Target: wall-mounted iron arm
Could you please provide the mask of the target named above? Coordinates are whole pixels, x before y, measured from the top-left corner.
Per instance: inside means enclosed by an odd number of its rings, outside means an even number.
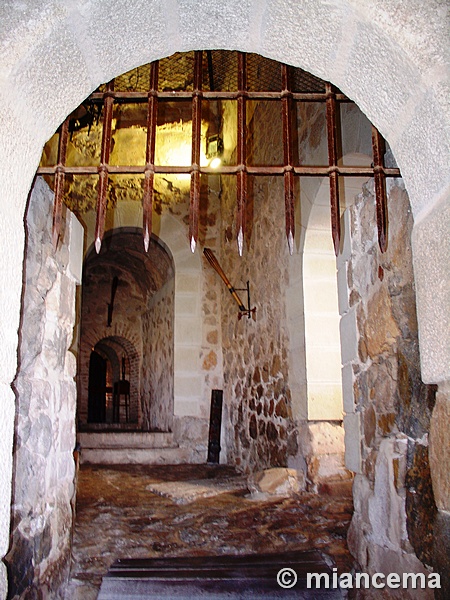
[[[239,319],[244,315],[242,314],[247,314],[249,319],[253,313],[253,317],[256,311],[256,308],[250,309],[250,303],[249,284],[247,281],[248,308],[246,308],[241,299],[237,293],[236,288],[234,288],[218,262],[215,256],[212,251],[208,248],[204,248],[203,252],[208,261],[214,269],[219,275],[227,287],[232,296],[238,305],[240,310]]]

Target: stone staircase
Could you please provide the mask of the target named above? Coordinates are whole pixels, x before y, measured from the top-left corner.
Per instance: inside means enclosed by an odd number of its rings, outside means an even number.
[[[188,462],[188,449],[180,448],[174,439],[173,433],[132,431],[126,429],[109,431],[105,430],[87,431],[79,432],[77,437],[80,448],[80,464],[177,464]]]
[[[173,558],[119,559],[111,566],[107,575],[103,578],[98,600],[146,600],[150,599],[183,600],[203,599],[268,600],[320,600],[343,599],[340,587],[332,587],[331,569],[320,553],[316,551],[304,551],[279,554],[251,555],[192,556]],[[320,587],[311,584],[308,577],[310,573],[323,574],[325,581],[321,581]],[[280,572],[285,576],[280,579],[282,586],[278,583]],[[314,577],[311,581],[316,582]]]

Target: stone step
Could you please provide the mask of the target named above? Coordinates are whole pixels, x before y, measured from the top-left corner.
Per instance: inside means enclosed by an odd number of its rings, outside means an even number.
[[[81,447],[80,464],[108,465],[131,464],[153,465],[164,464],[181,464],[190,462],[190,453],[188,449],[179,447],[147,448],[128,448],[124,447],[108,448],[85,448]]]
[[[92,464],[177,464],[181,462],[188,462],[188,451],[180,448],[175,441],[172,433],[156,432],[137,432],[122,431],[118,432],[81,432],[77,435],[80,446],[80,462]]]
[[[167,432],[132,432],[126,431],[108,432],[79,432],[78,439],[82,449],[113,449],[132,448],[136,449],[171,448],[177,447],[173,438],[173,433]]]
[[[337,598],[343,598],[339,587],[333,588],[331,569],[318,551],[305,551],[269,555],[197,556],[172,558],[120,559],[111,565],[107,575],[103,578],[98,600],[164,599],[171,600],[191,600],[195,598],[214,599],[281,599],[305,599],[313,600]],[[329,584],[311,585],[308,573],[324,574]],[[284,570],[285,576],[280,579],[279,572]]]

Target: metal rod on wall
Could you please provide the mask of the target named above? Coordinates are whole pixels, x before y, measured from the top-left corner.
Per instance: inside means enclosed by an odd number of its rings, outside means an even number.
[[[111,144],[111,132],[114,97],[108,92],[112,92],[114,88],[114,79],[107,86],[107,90],[104,96],[104,115],[102,136],[100,165],[98,168],[99,177],[97,201],[97,212],[95,232],[95,249],[98,254],[100,251],[104,233],[106,210],[108,178],[108,165],[110,156]]]
[[[60,233],[62,216],[62,204],[64,192],[65,180],[65,174],[64,167],[66,162],[69,122],[69,118],[67,118],[61,126],[59,134],[58,148],[57,163],[55,175],[55,192],[53,212],[52,233],[52,240],[53,248],[56,250]]]
[[[292,111],[293,103],[290,85],[290,71],[287,65],[281,64],[282,86],[282,110],[283,132],[283,146],[285,170],[284,175],[285,201],[285,219],[286,233],[290,255],[292,255],[294,248],[295,226],[294,189],[293,149],[292,146]]]
[[[326,83],[327,96],[326,101],[326,116],[328,145],[329,173],[331,216],[332,239],[336,256],[338,255],[340,244],[340,214],[339,191],[339,179],[337,167],[337,125],[336,98],[330,83]]]
[[[199,217],[200,193],[200,161],[201,139],[201,127],[202,95],[201,91],[202,85],[202,51],[195,51],[194,79],[194,90],[192,100],[192,149],[191,172],[190,206],[189,217],[189,239],[191,250],[194,253],[198,239]]]
[[[382,253],[386,252],[388,240],[388,223],[387,204],[383,153],[384,155],[384,141],[378,130],[372,125],[372,140],[373,158],[376,204],[376,215],[379,247]]]
[[[148,252],[150,238],[152,231],[152,216],[153,206],[155,153],[157,116],[158,104],[157,92],[158,88],[159,61],[156,61],[151,64],[150,81],[150,90],[148,96],[147,127],[146,150],[146,162],[144,180],[143,213],[143,225],[144,247],[146,252]]]
[[[245,52],[238,52],[238,90],[237,109],[238,113],[237,122],[238,135],[237,144],[237,161],[239,169],[237,173],[237,201],[236,230],[238,250],[240,257],[243,253],[243,244],[246,231],[247,178],[246,164],[247,160],[246,151],[246,138],[247,134],[246,119],[247,73],[247,61]]]

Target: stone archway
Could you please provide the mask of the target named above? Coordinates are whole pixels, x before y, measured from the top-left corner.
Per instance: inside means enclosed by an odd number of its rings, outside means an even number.
[[[91,351],[101,345],[106,356],[116,356],[110,360],[113,368],[111,386],[122,378],[120,362],[122,358],[126,360],[126,378],[130,383],[130,410],[128,422],[146,431],[153,429],[170,430],[172,426],[174,398],[174,355],[173,350],[175,326],[174,301],[174,287],[175,267],[172,255],[168,247],[154,236],[150,240],[149,251],[145,253],[142,242],[142,232],[136,228],[124,227],[108,231],[101,253],[97,255],[93,248],[87,253],[84,268],[81,309],[80,340],[78,360],[78,423],[84,429],[88,424],[88,383]],[[109,424],[113,417],[109,414]]]
[[[4,486],[0,511],[0,552],[3,556],[8,545],[9,501],[12,462],[11,456],[14,416],[14,396],[9,386],[15,375],[21,285],[23,234],[23,216],[26,200],[43,145],[59,124],[98,84],[127,69],[182,49],[202,47],[227,47],[258,52],[275,59],[299,66],[335,83],[356,102],[389,141],[405,179],[415,219],[413,235],[413,257],[416,280],[423,380],[441,384],[440,411],[445,415],[448,404],[449,358],[448,254],[450,212],[448,208],[448,117],[444,107],[447,72],[445,67],[446,31],[446,6],[436,0],[416,7],[413,15],[408,5],[392,7],[370,2],[343,2],[331,9],[328,2],[299,4],[287,0],[243,5],[237,0],[227,3],[227,12],[220,13],[215,5],[198,1],[184,5],[175,1],[168,6],[111,2],[91,3],[89,13],[84,6],[67,9],[50,2],[19,12],[9,6],[3,8],[4,69],[2,75],[1,129],[3,176],[0,182],[1,210],[0,231],[4,279],[9,284],[0,297],[0,308],[5,317],[1,324],[1,397],[4,417],[0,426],[1,481]],[[436,478],[441,508],[447,508],[448,496]],[[5,595],[6,575],[2,568],[0,591]],[[435,435],[447,439],[442,429]]]

